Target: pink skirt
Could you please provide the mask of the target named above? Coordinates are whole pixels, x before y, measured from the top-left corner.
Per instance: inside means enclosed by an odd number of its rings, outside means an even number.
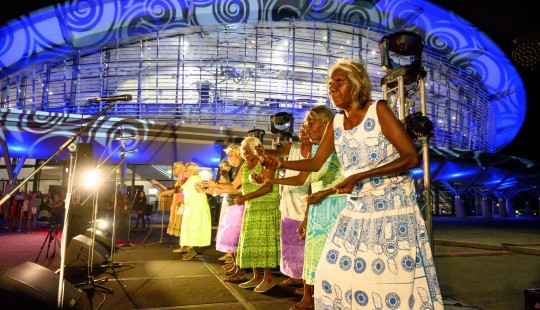
[[[216,249],[221,252],[232,253],[236,253],[238,248],[238,244],[244,213],[245,205],[233,205],[226,208],[223,219],[220,224],[218,228],[219,233],[218,234],[216,242]]]
[[[304,260],[304,254],[305,240],[299,237],[297,230],[301,222],[290,218],[282,217],[281,222],[281,254],[280,271],[284,274],[295,279],[301,279],[302,277]]]

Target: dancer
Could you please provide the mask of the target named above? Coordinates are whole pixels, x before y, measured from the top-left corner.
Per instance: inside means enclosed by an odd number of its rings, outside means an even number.
[[[269,157],[264,159],[265,166],[306,171],[318,170],[329,155],[336,151],[347,178],[333,189],[337,193],[347,193],[347,208],[342,212],[327,239],[321,260],[316,272],[315,287],[315,309],[353,308],[366,307],[378,309],[384,307],[392,309],[405,305],[409,308],[443,309],[443,305],[430,246],[424,221],[418,208],[413,180],[410,169],[419,165],[418,153],[404,127],[385,100],[374,101],[370,99],[371,85],[365,66],[351,60],[341,59],[329,69],[328,92],[332,104],[341,111],[328,125],[318,151],[312,159],[297,161],[281,161]]]
[[[302,296],[302,300],[297,304],[290,308],[291,310],[298,309],[312,309],[314,305],[313,294],[313,287],[315,283],[316,272],[327,236],[339,215],[346,206],[346,195],[336,195],[332,187],[338,184],[343,180],[343,173],[336,154],[334,151],[327,159],[319,170],[311,173],[310,177],[311,189],[311,195],[307,198],[308,205],[304,218],[299,228],[299,235],[305,239],[304,263],[302,277],[304,281],[303,289],[299,292]],[[312,156],[314,155],[323,136],[327,125],[334,116],[333,112],[326,106],[317,106],[308,111],[304,123],[306,130],[306,134],[314,144],[312,150]]]
[[[229,166],[228,172],[215,184],[212,179],[210,183],[215,186],[209,190],[217,194],[223,194],[223,199],[220,214],[220,219],[216,239],[216,250],[227,253],[218,259],[226,261],[223,267],[225,273],[224,281],[234,282],[245,279],[244,272],[236,265],[236,255],[245,205],[236,205],[234,201],[242,192],[241,188],[221,189],[215,187],[218,184],[230,184],[236,177],[244,161],[241,155],[240,145],[232,144],[223,151],[227,154],[227,162]]]
[[[242,195],[234,199],[237,205],[245,204],[245,208],[238,247],[237,263],[239,267],[239,272],[242,273],[244,268],[253,268],[253,278],[239,285],[243,288],[254,288],[255,292],[264,293],[276,285],[270,269],[279,266],[280,245],[279,236],[280,229],[279,196],[277,185],[267,184],[263,185],[255,183],[250,177],[253,172],[263,172],[267,178],[274,175],[274,170],[263,170],[253,149],[262,142],[256,137],[246,137],[241,144],[241,154],[245,161],[239,173],[231,184],[215,184],[216,188],[231,189],[242,187]],[[244,274],[239,274],[238,279],[245,279]],[[263,269],[263,275],[261,279],[260,269]]]
[[[298,230],[306,213],[307,203],[307,199],[310,184],[307,180],[309,176],[308,172],[299,172],[292,170],[286,170],[283,178],[268,180],[261,180],[262,174],[255,175],[256,181],[261,182],[267,181],[273,184],[282,184],[281,191],[280,209],[281,213],[281,249],[280,272],[289,277],[281,283],[284,285],[303,285],[302,275],[304,262],[304,249],[305,243],[304,238],[299,235]],[[310,158],[313,143],[306,134],[305,122],[299,129],[299,142],[288,142],[278,149],[265,150],[260,144],[256,149],[257,155],[267,155],[275,157],[285,157],[289,160],[296,160]]]
[[[173,174],[177,176],[177,180],[173,186],[169,188],[154,179],[150,180],[152,184],[160,186],[164,192],[158,192],[158,196],[173,194],[170,207],[170,211],[169,220],[166,233],[173,236],[180,237],[180,233],[182,220],[183,206],[183,194],[180,188],[183,183],[186,179],[183,174],[185,167],[182,161],[178,161],[173,164]],[[185,253],[189,250],[183,246],[179,248],[172,251],[178,253]]]
[[[185,166],[184,174],[188,180],[181,186],[184,197],[184,209],[180,237],[180,245],[189,251],[181,258],[184,260],[190,260],[198,254],[195,247],[202,247],[211,245],[211,220],[210,209],[204,188],[202,179],[199,175],[199,166],[193,162],[189,162]]]

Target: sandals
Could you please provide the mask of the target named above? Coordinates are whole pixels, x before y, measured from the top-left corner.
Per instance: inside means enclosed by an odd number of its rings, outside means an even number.
[[[238,268],[234,267],[231,269],[226,271],[224,274],[228,276],[235,274],[237,271],[237,269]]]
[[[218,260],[223,261],[227,260],[232,258],[232,255],[229,253],[225,253],[224,255],[218,258]]]
[[[304,289],[302,288],[298,288],[294,290],[293,289],[293,294],[297,296],[303,296],[304,294]]]
[[[245,281],[247,279],[245,275],[239,276],[240,275],[236,275],[232,274],[234,275],[224,276],[223,279],[224,281],[229,282],[238,282]]]
[[[256,287],[264,281],[262,278],[258,279],[252,278],[252,279],[246,282],[239,284],[239,287],[244,288],[251,288]]]
[[[194,248],[191,248],[187,253],[182,256],[182,260],[187,261],[185,260],[190,260],[196,256],[197,254],[198,256],[198,254]]]
[[[255,287],[254,292],[261,293],[263,293],[269,290],[274,287],[277,283],[276,279],[274,278],[269,282],[268,282],[263,279],[263,280],[260,284]]]
[[[303,280],[301,279],[289,278],[285,280],[280,283],[285,286],[292,286],[303,285]]]

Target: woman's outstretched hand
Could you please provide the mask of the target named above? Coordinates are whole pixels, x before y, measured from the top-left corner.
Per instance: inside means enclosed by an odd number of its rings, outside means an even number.
[[[322,201],[327,195],[326,195],[321,191],[309,195],[306,199],[307,203],[310,204],[316,204]]]
[[[261,165],[268,170],[274,171],[280,168],[281,168],[281,160],[280,162],[277,158],[270,156],[259,156],[260,162]]]
[[[335,187],[337,191],[338,194],[350,194],[358,181],[355,179],[353,179],[353,176],[349,176],[343,181],[337,185]]]
[[[261,184],[263,184],[269,181],[268,177],[265,176],[261,173],[253,172],[250,176],[251,180],[256,183]]]

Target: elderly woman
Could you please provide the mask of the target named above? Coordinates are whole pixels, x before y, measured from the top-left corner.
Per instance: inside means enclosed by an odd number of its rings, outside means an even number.
[[[167,228],[166,233],[173,236],[179,237],[182,223],[183,211],[183,193],[180,189],[181,185],[186,181],[186,178],[183,173],[184,173],[185,166],[182,161],[178,161],[173,164],[172,170],[173,174],[177,176],[177,179],[175,183],[172,187],[167,187],[154,179],[151,180],[151,183],[158,186],[164,190],[158,193],[158,196],[162,196],[171,194],[173,195],[170,208],[169,220]],[[180,247],[172,252],[186,253],[188,249]]]
[[[363,64],[342,58],[329,69],[329,77],[327,85],[330,101],[340,111],[328,125],[317,152],[312,159],[297,161],[280,161],[270,158],[264,158],[264,166],[308,171],[318,170],[329,156],[336,150],[344,171],[345,180],[333,188],[336,193],[347,193],[348,204],[339,217],[327,238],[321,259],[317,269],[314,289],[315,309],[356,308],[360,307],[397,309],[401,306],[417,309],[442,309],[443,305],[425,224],[418,208],[413,180],[410,169],[419,165],[418,153],[404,127],[385,100],[375,101],[370,99],[371,83]]]
[[[219,189],[238,189],[241,185],[242,193],[235,200],[236,205],[245,205],[244,215],[239,240],[237,258],[237,264],[241,270],[247,268],[253,268],[253,278],[239,285],[243,288],[255,288],[254,291],[259,293],[266,292],[276,284],[270,270],[279,266],[280,258],[280,226],[279,195],[277,185],[266,184],[262,185],[255,182],[250,178],[251,174],[261,172],[268,177],[273,176],[275,170],[263,170],[258,158],[253,149],[261,143],[259,139],[254,137],[246,137],[241,144],[241,154],[245,161],[242,165],[236,178],[229,184],[224,184],[212,182],[210,186]],[[261,278],[260,269],[264,270]],[[236,275],[241,279],[243,275]]]
[[[199,166],[194,163],[190,162],[185,165],[184,175],[187,179],[181,187],[184,197],[184,207],[180,237],[180,245],[188,249],[188,252],[183,256],[182,260],[189,260],[198,255],[194,247],[202,247],[211,245],[211,222],[210,209],[207,198],[202,185],[203,181],[199,174]]]
[[[305,247],[303,255],[303,267],[302,271],[303,289],[300,293],[304,296],[299,303],[289,309],[292,310],[313,308],[314,303],[313,296],[313,287],[316,276],[316,271],[327,236],[341,211],[346,207],[347,201],[345,194],[336,194],[333,187],[343,181],[343,173],[336,153],[334,152],[325,162],[319,170],[310,174],[311,195],[305,199],[308,204],[305,209],[302,221],[297,229],[300,236],[305,238]],[[334,115],[330,108],[322,105],[313,108],[307,112],[303,125],[306,135],[313,144],[310,156],[314,155],[323,136],[327,125],[332,119]],[[308,175],[304,172],[296,176],[279,179],[270,179],[264,178],[263,181],[272,183],[294,185],[304,184]]]

